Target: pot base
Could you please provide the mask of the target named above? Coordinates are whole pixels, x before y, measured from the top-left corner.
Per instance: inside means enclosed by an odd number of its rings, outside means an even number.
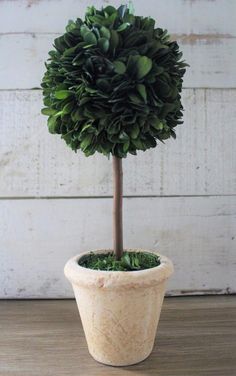
[[[116,367],[126,367],[138,364],[144,361],[151,355],[153,348],[152,348],[150,352],[141,359],[140,358],[136,360],[131,361],[127,363],[128,362],[123,362],[119,364],[115,363],[114,364],[109,361],[105,360],[98,359],[98,358],[89,352],[89,353],[95,361],[96,361],[101,364],[103,364],[107,366]]]

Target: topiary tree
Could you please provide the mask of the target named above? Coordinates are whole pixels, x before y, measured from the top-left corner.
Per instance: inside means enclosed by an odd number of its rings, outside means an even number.
[[[88,157],[98,151],[108,157],[112,154],[114,177],[114,209],[113,213],[114,249],[117,261],[121,257],[123,250],[122,215],[122,158],[126,157],[128,153],[135,155],[139,149],[144,151],[171,137],[176,138],[174,129],[181,121],[183,108],[181,102],[182,78],[185,72],[186,64],[181,60],[182,56],[178,45],[175,41],[171,41],[167,31],[155,26],[155,21],[151,18],[137,16],[133,15],[128,6],[121,6],[117,9],[111,6],[98,10],[93,6],[88,8],[83,22],[79,17],[76,21],[69,21],[65,33],[54,40],[54,48],[50,53],[42,83],[45,108],[41,112],[48,116],[48,126],[50,133],[60,134],[62,139],[75,151],[80,150]]]

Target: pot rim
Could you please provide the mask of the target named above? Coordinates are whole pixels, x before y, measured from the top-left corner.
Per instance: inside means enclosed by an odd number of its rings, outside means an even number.
[[[108,253],[114,251],[110,249],[100,249],[82,253],[71,258],[66,264],[64,270],[64,274],[71,283],[77,286],[90,287],[109,289],[120,288],[125,287],[126,289],[131,288],[153,286],[161,283],[168,279],[174,270],[172,261],[165,256],[162,255],[157,252],[143,249],[125,249],[125,251],[139,252],[143,252],[157,254],[160,258],[161,263],[157,267],[135,271],[111,271],[97,270],[86,268],[78,264],[79,260],[90,253]]]

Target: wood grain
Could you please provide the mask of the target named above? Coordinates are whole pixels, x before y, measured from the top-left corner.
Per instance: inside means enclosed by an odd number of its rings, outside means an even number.
[[[1,301],[0,306],[0,326],[1,330],[0,351],[0,374],[6,376],[63,376],[67,375],[94,376],[126,376],[130,375],[181,376],[233,376],[236,368],[235,344],[236,338],[236,297],[224,297],[166,298],[164,303],[153,353],[147,360],[139,364],[129,367],[118,368],[105,366],[94,361],[88,353],[84,336],[77,310],[75,301]]]
[[[146,16],[152,16],[160,26],[168,29],[171,33],[186,34],[225,34],[236,35],[236,25],[234,21],[234,15],[236,11],[236,4],[234,0],[177,0],[165,0],[149,0],[145,3],[139,0],[133,0],[136,14]],[[44,33],[62,33],[68,20],[78,17],[83,18],[87,6],[91,5],[90,0],[35,0],[23,0],[19,1],[5,0],[1,0],[0,5],[1,22],[0,25],[0,33],[21,33],[25,32]],[[107,5],[108,1],[98,0],[93,0],[93,5],[98,8]],[[118,7],[120,4],[120,0],[112,0],[112,4]]]
[[[0,285],[0,298],[55,298],[72,296],[72,289],[63,274],[64,265],[69,258],[79,253],[97,249],[112,248],[112,199],[101,199],[0,200],[0,237],[1,241],[0,256],[1,262]],[[124,248],[139,248],[155,250],[171,258],[175,266],[175,272],[168,286],[168,293],[172,295],[179,294],[223,294],[236,292],[236,275],[235,271],[236,259],[235,249],[236,235],[236,202],[235,197],[224,196],[220,197],[177,197],[155,198],[124,198]]]
[[[184,125],[177,127],[177,140],[167,140],[165,145],[161,144],[156,148],[145,153],[139,152],[137,157],[130,156],[123,161],[124,169],[124,194],[130,196],[161,195],[205,195],[234,194],[236,190],[236,110],[235,106],[236,98],[236,90],[194,90],[189,89],[183,91],[183,103],[186,110],[184,114]],[[73,153],[59,137],[48,133],[45,116],[40,115],[41,101],[41,92],[36,91],[0,91],[0,176],[1,180],[0,191],[0,197],[20,197],[101,196],[112,196],[112,170],[111,161],[100,155],[88,158],[84,157],[82,153]]]
[[[139,199],[125,199],[125,217],[127,222],[124,235],[128,245],[160,249],[175,260],[176,272],[168,291],[169,294],[218,294],[235,292],[235,249],[236,139],[236,85],[236,25],[235,20],[236,0],[151,0],[145,1],[133,0],[136,13],[154,17],[160,27],[166,27],[183,48],[184,56],[191,66],[186,75],[183,99],[185,110],[184,125],[177,129],[177,141],[169,140],[155,149],[124,160],[124,195],[129,196],[140,196]],[[82,17],[87,6],[92,3],[87,0],[0,0],[0,7],[0,177],[0,229],[1,237],[0,296],[8,298],[47,297],[58,297],[71,296],[71,288],[66,283],[62,274],[63,265],[72,254],[89,249],[111,246],[111,201],[107,197],[112,195],[111,172],[111,162],[99,155],[86,159],[81,153],[73,154],[58,137],[49,135],[46,126],[46,118],[40,115],[42,104],[40,90],[21,90],[39,87],[44,69],[44,61],[55,37],[63,32],[68,19]],[[109,4],[109,0],[92,0],[96,7]],[[32,200],[28,198],[51,198],[48,200]],[[121,0],[113,0],[112,4],[119,5]],[[190,376],[187,370],[183,375]]]
[[[236,3],[232,0],[217,0],[213,2],[209,0],[192,1],[188,0],[179,0],[176,7],[176,0],[168,0],[164,2],[160,0],[149,0],[146,4],[137,0],[134,3],[136,13],[154,17],[157,21],[157,25],[168,29],[171,34],[179,42],[185,58],[191,67],[187,72],[184,82],[185,87],[230,88],[235,87],[236,83],[235,67],[236,63],[236,28],[233,15],[236,11]],[[0,2],[0,12],[1,16],[0,29],[0,48],[3,53],[0,62],[0,89],[27,89],[35,87],[39,87],[44,70],[44,62],[56,36],[64,31],[68,19],[74,19],[78,17],[83,17],[86,7],[91,4],[86,0],[80,1],[74,0],[64,1],[48,0],[34,1],[24,0],[20,2],[5,0]],[[106,5],[103,0],[96,0],[93,4],[98,7]],[[118,6],[120,1],[116,0],[112,3]],[[17,57],[17,70],[16,67],[16,55]]]
[[[206,34],[202,35],[194,34],[175,34],[173,36],[179,43],[185,59],[192,66],[187,71],[184,82],[184,88],[232,88],[236,87],[236,77],[235,73],[236,59],[236,37],[229,35],[222,34],[210,35]],[[44,63],[48,57],[48,51],[52,49],[53,41],[59,34],[44,34],[25,33],[21,34],[4,34],[0,35],[0,49],[5,52],[1,55],[0,64],[0,89],[26,89],[39,88],[45,69]],[[16,55],[17,57],[17,68],[16,65]]]

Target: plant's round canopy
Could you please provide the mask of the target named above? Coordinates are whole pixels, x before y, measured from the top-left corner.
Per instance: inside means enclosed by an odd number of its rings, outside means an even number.
[[[55,39],[54,44],[55,49],[49,52],[50,57],[47,62],[42,84],[45,108],[41,112],[49,116],[48,121],[49,132],[59,134],[74,151],[81,149],[86,156],[93,155],[96,151],[108,156],[111,154],[121,158],[126,157],[127,153],[136,154],[137,150],[145,150],[156,146],[157,140],[162,141],[170,137],[175,137],[174,127],[181,123],[182,113],[181,97],[182,81],[186,65],[181,59],[182,55],[176,42],[171,40],[166,30],[155,28],[155,21],[151,18],[134,16],[126,5],[116,9],[110,5],[100,10],[91,7],[87,9],[84,22],[78,18],[75,22],[69,21],[65,34]]]

